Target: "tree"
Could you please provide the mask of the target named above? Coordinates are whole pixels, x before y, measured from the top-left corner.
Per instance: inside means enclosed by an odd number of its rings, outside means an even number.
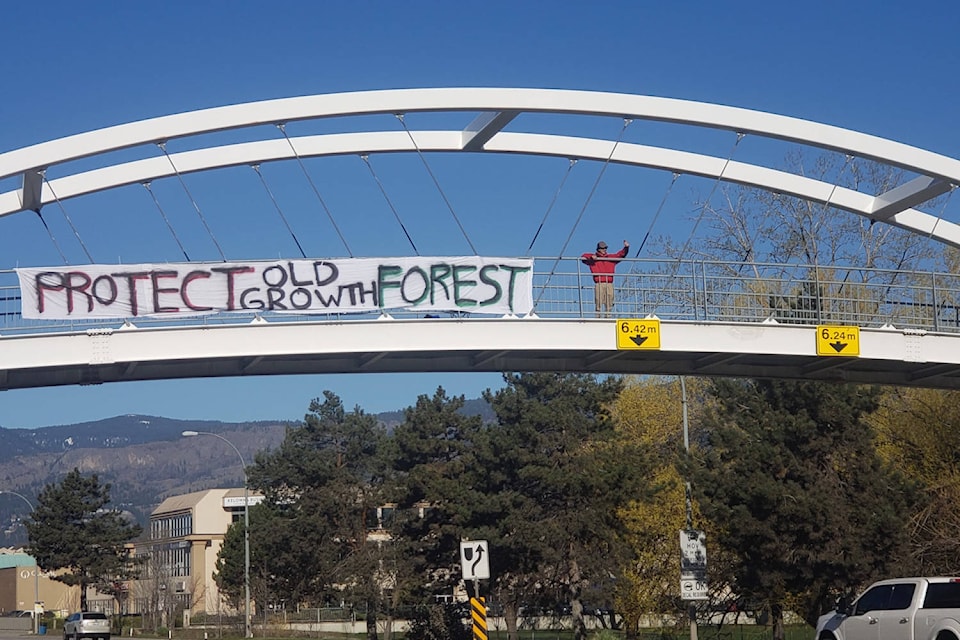
[[[101,485],[97,475],[84,476],[75,468],[58,484],[48,484],[38,495],[36,508],[26,525],[29,537],[29,552],[34,555],[40,568],[51,573],[51,577],[66,584],[80,586],[81,609],[86,610],[86,590],[88,586],[98,586],[107,590],[113,582],[133,578],[137,569],[126,545],[143,531],[139,525],[127,521],[119,511],[105,509],[110,501],[110,484]]]
[[[885,394],[880,409],[868,418],[877,433],[878,450],[881,457],[921,486],[927,499],[917,503],[911,513],[911,548],[909,573],[919,575],[954,575],[960,572],[960,544],[956,532],[960,526],[960,472],[956,464],[956,453],[960,446],[960,394],[954,391],[914,388],[896,388]]]
[[[775,639],[783,640],[783,607],[792,607],[812,624],[828,603],[831,592],[873,579],[891,569],[907,550],[907,529],[903,516],[917,496],[908,483],[877,456],[873,443],[873,433],[863,418],[878,407],[878,389],[837,383],[762,380],[713,380],[709,388],[713,400],[704,414],[702,440],[692,451],[693,486],[704,514],[715,523],[720,544],[740,557],[734,588],[737,593],[767,604],[773,622]]]
[[[506,386],[495,393],[485,393],[497,415],[497,424],[483,434],[486,441],[477,450],[479,459],[474,484],[492,502],[501,504],[504,516],[496,520],[475,523],[481,533],[490,531],[501,546],[490,552],[496,587],[505,607],[519,607],[537,584],[553,591],[569,604],[574,620],[574,638],[585,639],[584,604],[612,605],[612,586],[630,548],[624,542],[619,510],[635,497],[648,490],[647,475],[650,463],[640,442],[620,438],[609,410],[623,386],[621,378],[576,374],[530,373],[504,375]],[[512,637],[517,634],[508,616],[507,625]]]
[[[398,575],[398,586],[410,595],[417,604],[429,604],[436,593],[451,593],[460,576],[458,561],[460,541],[475,509],[486,509],[491,502],[475,490],[469,469],[477,462],[472,452],[482,424],[480,417],[463,415],[464,396],[450,398],[440,386],[432,396],[419,395],[414,406],[405,409],[403,422],[396,427],[390,440],[387,464],[392,470],[391,494],[398,506],[391,528],[395,547],[403,549],[407,558],[407,570]]]
[[[369,539],[370,515],[383,503],[383,476],[378,456],[384,434],[375,417],[357,408],[348,413],[335,393],[324,391],[324,400],[313,399],[302,426],[289,429],[281,446],[273,452],[258,454],[248,473],[250,485],[264,493],[266,501],[250,514],[257,514],[251,522],[251,578],[267,597],[273,596],[295,602],[312,602],[319,606],[330,600],[344,600],[367,611],[367,637],[376,638],[376,616],[383,597],[380,568],[381,550],[376,542]],[[236,589],[236,558],[242,556],[242,535],[227,535],[218,564],[218,575],[229,593]]]
[[[393,435],[394,461],[402,507],[422,506],[399,529],[406,544],[413,548],[419,573],[434,593],[460,580],[458,553],[460,539],[485,540],[489,543],[491,579],[485,587],[503,607],[509,638],[516,639],[519,608],[563,601],[570,603],[577,625],[577,638],[585,638],[584,599],[599,605],[609,602],[614,573],[623,563],[623,553],[630,551],[622,541],[618,509],[645,487],[646,459],[635,442],[618,438],[609,410],[622,385],[620,378],[575,374],[505,374],[506,388],[485,395],[497,414],[497,423],[484,425],[459,413],[463,398],[448,399],[441,388],[431,399],[422,395]]]

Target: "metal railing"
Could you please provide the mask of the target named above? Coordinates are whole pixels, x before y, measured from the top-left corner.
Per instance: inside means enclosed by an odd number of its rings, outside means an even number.
[[[615,295],[614,317],[626,318],[658,317],[663,320],[754,323],[768,321],[798,324],[836,324],[869,327],[894,326],[898,328],[943,332],[960,332],[960,276],[947,273],[884,270],[846,266],[639,259],[623,259],[614,277]],[[543,318],[595,318],[592,274],[577,258],[536,258],[533,279],[534,314]],[[120,321],[90,320],[26,320],[20,313],[20,291],[14,271],[0,271],[0,335],[92,330],[122,326]],[[378,313],[324,313],[320,314],[232,312],[173,319],[154,316],[136,318],[136,326],[191,326],[245,324],[259,317],[271,322],[346,321],[376,318]],[[394,318],[422,318],[425,314],[399,310],[388,310]],[[490,316],[466,312],[452,312],[446,316],[465,319]]]

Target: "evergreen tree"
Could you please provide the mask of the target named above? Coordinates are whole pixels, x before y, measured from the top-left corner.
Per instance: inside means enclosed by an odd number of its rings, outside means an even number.
[[[80,588],[81,610],[86,610],[86,590],[88,586],[98,586],[108,591],[115,582],[129,579],[135,575],[135,565],[126,545],[141,534],[142,527],[130,522],[118,511],[104,508],[110,503],[110,484],[101,484],[97,475],[84,476],[75,468],[65,476],[60,483],[48,484],[38,495],[36,507],[26,525],[29,537],[29,552],[36,558],[39,568],[50,573],[52,579]]]
[[[251,569],[252,579],[260,575],[260,589],[274,599],[283,598],[293,602],[311,602],[319,606],[329,601],[347,602],[367,612],[367,637],[376,638],[376,613],[382,602],[384,578],[381,572],[382,548],[367,533],[376,526],[370,517],[382,503],[383,474],[378,455],[384,434],[375,417],[357,408],[347,413],[337,395],[325,390],[323,400],[313,399],[302,426],[288,429],[284,442],[273,452],[258,455],[248,474],[251,486],[263,492],[266,498],[251,524]],[[221,577],[236,590],[235,571],[229,571],[242,551],[242,534],[226,537],[220,566],[225,570]]]
[[[740,595],[765,603],[772,617],[775,639],[783,640],[783,607],[795,608],[811,624],[829,603],[829,594],[887,573],[907,551],[907,522],[903,515],[917,495],[900,476],[882,463],[873,447],[873,433],[863,418],[878,407],[878,389],[825,382],[722,379],[711,382],[712,403],[703,420],[703,438],[692,459],[693,486],[703,512],[715,524],[720,544],[740,557],[733,588]]]
[[[506,386],[494,394],[487,392],[499,422],[485,433],[485,445],[477,449],[480,461],[474,486],[484,495],[493,496],[504,506],[504,518],[483,524],[494,530],[502,547],[491,546],[491,558],[498,598],[508,607],[518,608],[522,601],[544,587],[569,604],[574,620],[574,638],[585,639],[584,604],[612,606],[613,580],[630,552],[623,539],[623,525],[618,513],[630,501],[648,491],[647,476],[650,464],[642,446],[634,440],[620,438],[609,410],[623,387],[622,379],[581,374],[531,373],[505,375]]]

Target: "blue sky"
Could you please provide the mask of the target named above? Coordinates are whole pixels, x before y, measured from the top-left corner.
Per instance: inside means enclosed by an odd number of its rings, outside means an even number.
[[[547,2],[245,2],[225,2],[5,3],[0,55],[5,90],[0,101],[0,152],[75,133],[149,117],[246,101],[340,91],[412,87],[481,86],[543,87],[611,91],[689,99],[774,112],[867,132],[951,156],[960,155],[960,127],[956,127],[959,5],[946,1],[931,9],[863,1],[787,3]],[[0,392],[0,426],[29,428],[138,413],[180,418],[238,420],[302,418],[310,399],[331,388],[347,403],[375,412],[403,408],[441,383],[448,391],[473,397],[499,382],[499,375],[352,375],[168,381]],[[25,262],[57,264],[49,242],[25,222],[0,226],[3,269]],[[107,246],[112,230],[94,227],[80,207],[74,215],[94,246]],[[531,185],[538,220],[558,173]],[[616,247],[616,228],[586,228],[576,239],[578,251],[601,234]],[[514,255],[526,248],[528,229],[524,226],[505,242],[500,252]],[[462,253],[454,238],[442,234],[430,239],[434,253]],[[649,179],[648,208],[660,201],[668,176]],[[517,199],[529,196],[517,182],[506,181],[500,197]],[[340,211],[350,210],[350,195],[330,194]],[[381,197],[368,183],[357,198]],[[692,193],[686,190],[672,206],[688,204]],[[243,198],[230,201],[242,221]],[[130,246],[124,260],[136,259],[136,248]],[[498,247],[487,245],[481,253],[497,253]]]

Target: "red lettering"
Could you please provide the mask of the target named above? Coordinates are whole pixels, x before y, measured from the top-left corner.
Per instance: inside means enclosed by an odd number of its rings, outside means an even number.
[[[191,300],[188,293],[187,288],[193,281],[202,278],[207,279],[212,275],[208,271],[195,270],[187,274],[183,279],[180,291],[182,300],[186,307],[194,311],[207,311],[212,310],[212,307],[196,306]]]
[[[211,271],[225,274],[227,278],[227,293],[226,310],[233,311],[237,309],[235,301],[235,274],[250,273],[255,271],[254,267],[245,266],[243,267],[220,267],[212,268]]]
[[[158,285],[161,278],[175,278],[179,275],[177,271],[151,271],[151,283],[153,291],[153,313],[175,313],[179,311],[179,307],[161,307],[159,298],[161,294],[174,293],[179,293],[179,289],[175,287],[173,288],[162,288]]]

